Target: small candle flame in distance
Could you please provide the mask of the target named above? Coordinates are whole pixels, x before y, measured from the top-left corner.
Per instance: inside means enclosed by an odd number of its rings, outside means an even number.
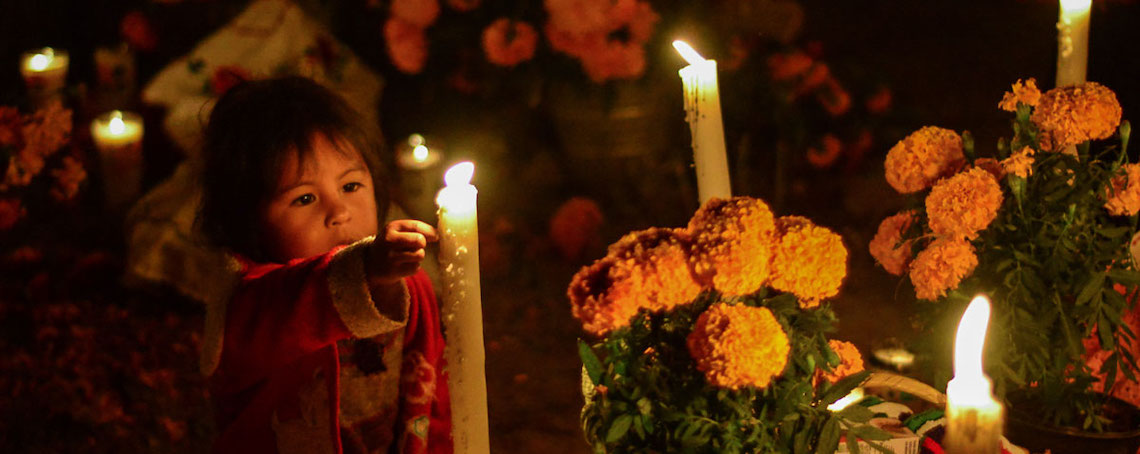
[[[423,145],[416,145],[413,150],[413,159],[418,163],[422,163],[427,160],[429,155],[429,151],[427,147]]]

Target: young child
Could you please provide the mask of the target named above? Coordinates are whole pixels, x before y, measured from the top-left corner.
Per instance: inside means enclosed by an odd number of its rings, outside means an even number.
[[[242,83],[221,97],[210,116],[205,135],[204,194],[198,222],[207,239],[233,253],[236,270],[230,293],[208,308],[201,367],[208,377],[220,434],[212,451],[222,453],[451,453],[450,418],[437,304],[430,282],[419,266],[426,244],[437,239],[435,230],[422,221],[397,220],[380,229],[380,217],[387,212],[389,196],[373,133],[341,98],[308,79],[294,77]]]

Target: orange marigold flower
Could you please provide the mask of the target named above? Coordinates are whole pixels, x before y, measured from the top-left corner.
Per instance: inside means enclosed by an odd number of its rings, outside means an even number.
[[[1032,165],[1034,162],[1033,154],[1036,152],[1030,147],[1025,147],[1021,150],[1016,152],[1006,159],[1001,161],[1001,167],[1006,174],[1012,174],[1022,178],[1026,178],[1032,175],[1033,171]]]
[[[934,240],[928,247],[917,255],[912,263],[909,275],[916,291],[916,296],[922,299],[933,300],[946,294],[948,290],[957,287],[960,282],[973,271],[978,262],[973,246],[963,238],[947,237]]]
[[[611,1],[607,0],[544,0],[544,6],[547,11],[549,20],[548,26],[571,35],[582,35],[595,33],[599,31],[605,32],[610,22]]]
[[[627,325],[642,307],[654,311],[667,310],[690,301],[700,293],[701,287],[695,280],[688,266],[683,230],[651,228],[647,230],[630,233],[611,246],[607,256],[584,268],[575,275],[568,290],[574,316],[582,322],[585,330],[595,334],[602,334]]]
[[[840,363],[829,371],[825,371],[821,368],[816,370],[816,381],[821,378],[833,384],[848,376],[861,372],[865,369],[863,357],[856,346],[849,342],[837,340],[829,340],[828,344],[831,349],[839,357]]]
[[[1003,197],[1000,186],[990,173],[980,168],[974,168],[938,182],[924,201],[931,230],[936,234],[944,236],[961,237],[969,239],[976,238],[979,231],[984,229],[995,219],[1003,201]]]
[[[806,218],[795,216],[785,216],[776,220],[777,237],[773,246],[770,286],[778,290],[791,293],[797,296],[801,308],[817,307],[821,299],[836,296],[846,274],[847,251],[840,236],[826,228],[817,226]]]
[[[528,23],[515,21],[512,25],[511,19],[501,18],[491,23],[482,33],[482,47],[487,58],[491,63],[502,66],[510,67],[532,58],[536,50],[537,34],[533,27]]]
[[[55,102],[29,116],[22,128],[24,147],[22,151],[44,157],[51,156],[68,142],[72,129],[72,110],[63,107],[60,101]]]
[[[1005,177],[1006,172],[1001,163],[997,160],[993,158],[979,158],[974,161],[974,167],[982,169],[991,175],[995,180],[999,180]]]
[[[387,52],[394,66],[403,73],[410,74],[417,74],[422,71],[427,59],[427,39],[423,29],[394,17],[388,19],[384,26],[384,32]]]
[[[22,138],[21,135],[21,127],[23,119],[19,112],[15,107],[5,106],[0,106],[0,147],[17,147],[21,145]]]
[[[454,10],[462,12],[472,11],[480,6],[482,0],[447,0],[448,6]]]
[[[598,204],[591,199],[580,197],[574,197],[561,205],[551,218],[549,225],[549,236],[557,249],[567,261],[574,261],[580,258],[585,250],[593,244],[600,244],[599,230],[603,222],[604,217]]]
[[[644,73],[647,64],[644,47],[640,44],[615,40],[607,40],[593,52],[589,52],[579,57],[584,71],[591,80],[596,83],[601,83],[611,79],[631,79],[639,77]]]
[[[772,379],[781,375],[786,365],[790,346],[786,332],[768,308],[752,307],[741,304],[731,305],[721,302],[713,305],[699,317],[686,341],[690,354],[695,360],[697,367],[712,385],[732,389],[739,389],[746,386],[762,389],[768,386]]]
[[[1046,92],[1041,98],[1030,119],[1040,129],[1041,145],[1044,150],[1060,151],[1071,145],[1076,145],[1086,141],[1103,139],[1111,136],[1121,121],[1122,109],[1113,91],[1095,82],[1086,82],[1078,85],[1055,88]]]
[[[50,191],[50,195],[57,201],[65,201],[73,199],[79,192],[80,184],[87,179],[87,173],[82,165],[78,160],[71,156],[64,156],[61,167],[51,171],[51,175],[56,179],[55,183]]]
[[[827,134],[821,139],[822,145],[820,150],[814,147],[807,148],[807,159],[810,164],[817,168],[826,168],[832,165],[838,159],[842,152],[842,142],[832,134]]]
[[[842,115],[848,111],[851,105],[851,95],[833,78],[829,78],[826,83],[825,89],[822,90],[817,94],[817,98],[826,111],[833,117],[837,117]]]
[[[920,191],[929,187],[941,177],[956,172],[964,162],[964,157],[961,137],[953,131],[928,125],[909,135],[890,149],[885,161],[885,175],[889,184],[899,192],[904,194]]]
[[[1112,178],[1110,186],[1107,190],[1107,200],[1104,207],[1113,215],[1133,215],[1140,211],[1140,164],[1127,163],[1122,166],[1123,172]]]
[[[913,240],[902,241],[902,236],[912,225],[915,219],[915,214],[913,210],[908,210],[886,218],[881,223],[875,236],[869,244],[870,253],[885,270],[893,275],[900,276],[906,271],[906,267],[913,256],[912,248]]]
[[[688,228],[691,239],[690,260],[693,269],[700,281],[727,295],[746,295],[756,292],[768,279],[770,272],[770,260],[772,253],[772,240],[775,229],[774,217],[768,206],[761,200],[748,197],[735,197],[728,199],[714,198],[705,203],[694,215],[689,223]]]
[[[880,114],[884,113],[890,109],[892,102],[892,91],[887,87],[881,87],[876,93],[866,100],[865,105],[868,112],[876,114]]]
[[[440,6],[437,0],[393,0],[390,6],[390,10],[392,17],[399,19],[409,24],[422,29],[427,27],[434,23],[440,13]]]
[[[19,199],[13,198],[0,198],[0,232],[11,228],[26,214],[26,210],[22,206]]]
[[[1041,93],[1037,87],[1036,82],[1034,78],[1030,78],[1023,83],[1020,78],[1012,87],[1012,92],[1006,92],[998,107],[1006,111],[1015,112],[1019,103],[1029,106],[1037,106],[1041,97]]]

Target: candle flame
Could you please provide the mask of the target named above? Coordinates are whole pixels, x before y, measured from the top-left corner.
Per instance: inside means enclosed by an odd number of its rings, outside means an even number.
[[[474,168],[474,164],[469,161],[464,161],[453,166],[446,171],[444,178],[446,186],[462,186],[469,185],[473,176]]]
[[[1070,12],[1079,12],[1088,11],[1091,7],[1091,0],[1060,0],[1061,7],[1063,11]]]
[[[991,311],[989,301],[985,296],[979,295],[972,300],[961,319],[957,332],[955,341],[954,362],[955,379],[961,377],[970,380],[985,378],[982,371],[982,354],[984,347],[985,336]]]
[[[673,40],[673,46],[686,61],[690,64],[697,64],[706,60],[687,43],[681,40]]]
[[[412,134],[407,138],[407,143],[412,147],[417,147],[425,144],[425,139],[422,135],[418,134]]]
[[[108,127],[109,132],[114,135],[120,135],[124,133],[125,129],[125,124],[123,120],[121,112],[116,111],[112,116],[109,122]]]
[[[429,155],[429,151],[427,147],[423,145],[417,145],[413,150],[413,159],[418,163],[422,163],[426,161]]]
[[[30,69],[37,71],[42,71],[46,69],[51,62],[51,58],[49,55],[41,54],[35,54],[30,60],[29,65]]]

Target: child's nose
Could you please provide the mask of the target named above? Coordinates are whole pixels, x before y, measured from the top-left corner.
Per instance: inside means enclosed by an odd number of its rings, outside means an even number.
[[[336,200],[330,201],[328,212],[326,219],[326,225],[329,227],[338,226],[348,222],[352,218],[347,204],[337,198]]]

